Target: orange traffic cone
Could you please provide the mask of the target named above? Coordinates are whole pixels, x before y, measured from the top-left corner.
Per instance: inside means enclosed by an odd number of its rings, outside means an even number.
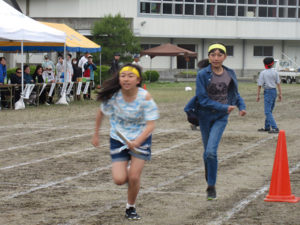
[[[146,91],[147,87],[146,89],[146,84],[144,84],[143,89],[145,89]]]
[[[286,202],[295,203],[299,201],[300,199],[291,194],[290,178],[289,173],[289,169],[287,152],[285,132],[284,130],[280,130],[276,149],[276,153],[274,161],[272,176],[269,191],[269,193],[264,200],[264,201],[275,202]]]

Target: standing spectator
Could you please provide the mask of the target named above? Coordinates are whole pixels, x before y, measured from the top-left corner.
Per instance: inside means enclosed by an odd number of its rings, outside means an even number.
[[[42,62],[42,66],[45,71],[46,67],[47,69],[49,65],[51,66],[53,71],[55,70],[55,68],[54,63],[50,60],[48,55],[45,55],[44,57],[44,61]]]
[[[75,58],[73,58],[72,61],[73,72],[72,81],[75,82],[77,81],[77,78],[82,77],[82,69],[78,67],[78,60]]]
[[[282,99],[282,95],[279,75],[277,71],[273,68],[272,68],[274,64],[274,59],[271,57],[266,57],[263,61],[265,68],[260,74],[258,80],[257,98],[257,102],[259,102],[260,98],[260,91],[262,86],[264,89],[264,104],[265,120],[265,124],[264,128],[259,129],[258,131],[265,131],[271,133],[279,133],[279,130],[272,114],[273,110],[274,109],[277,96],[276,85],[277,87],[279,92],[278,99],[280,102]]]
[[[85,96],[83,97],[86,99],[90,99],[91,94],[90,96],[91,89],[90,87],[94,85],[94,72],[97,68],[95,64],[93,62],[93,56],[91,55],[88,56],[88,60],[84,65],[84,67],[85,71],[83,76],[89,80],[90,80],[90,86],[88,90],[88,94]]]
[[[120,53],[115,53],[114,56],[114,58],[111,64],[110,73],[113,74],[117,73],[119,71],[120,65],[119,66]]]
[[[97,68],[95,64],[93,62],[93,56],[91,55],[88,56],[88,60],[84,65],[84,69],[85,71],[83,76],[87,78],[92,81],[94,81],[94,71],[98,69]]]
[[[16,74],[12,74],[11,77],[11,84],[19,84],[19,85],[15,87],[15,94],[14,99],[15,97],[15,102],[16,102],[20,99],[21,91],[21,86],[19,86],[22,82],[22,73],[21,68],[17,68],[16,70]]]
[[[6,58],[4,57],[0,57],[0,84],[4,84],[4,81],[7,76],[6,62]]]
[[[6,60],[6,58],[4,57],[0,57],[0,85],[3,85],[6,77],[7,77]],[[8,93],[5,91],[1,91],[1,93],[0,97],[1,97],[0,101],[0,105],[1,105],[5,108],[7,108],[7,105],[5,99],[5,95]]]
[[[131,63],[139,66],[142,68],[140,62],[140,58],[138,54],[135,54],[134,57],[134,61]]]
[[[59,56],[58,59],[58,63],[56,65],[56,82],[63,82],[64,72],[64,60],[62,56]]]
[[[70,82],[72,80],[73,74],[74,73],[73,70],[72,61],[71,63],[72,54],[68,53],[67,55],[66,66],[67,66],[66,68],[67,74],[66,78],[66,82]]]
[[[80,59],[78,63],[78,67],[81,68],[82,71],[81,78],[84,72],[84,66],[85,64],[88,60],[89,53],[87,52],[85,52],[85,53]]]

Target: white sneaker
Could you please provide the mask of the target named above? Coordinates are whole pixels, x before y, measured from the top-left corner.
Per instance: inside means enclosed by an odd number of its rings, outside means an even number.
[[[50,104],[46,102],[45,101],[45,105],[49,106]]]

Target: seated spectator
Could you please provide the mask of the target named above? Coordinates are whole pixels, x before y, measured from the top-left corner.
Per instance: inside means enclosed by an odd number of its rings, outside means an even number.
[[[24,84],[33,84],[34,82],[34,81],[31,75],[30,74],[30,69],[29,65],[24,65],[23,69],[24,71],[24,79],[23,77],[24,81]]]
[[[11,78],[11,84],[21,84],[22,82],[22,73],[21,68],[17,68],[16,71],[16,73],[11,75],[10,80]]]
[[[22,82],[22,73],[21,68],[17,68],[16,71],[16,73],[11,75],[11,84],[21,84]],[[15,102],[16,102],[20,99],[21,91],[21,86],[17,86],[15,89]]]
[[[45,83],[43,76],[43,67],[40,65],[39,64],[36,68],[36,69],[33,75],[33,80],[34,78],[35,83],[40,83],[38,84]],[[39,104],[44,104],[49,105],[46,101],[47,95],[46,90],[42,90],[44,91],[40,94],[39,99]],[[43,86],[36,87],[36,92],[37,90],[37,88],[40,88],[40,92],[42,87]],[[51,66],[48,67],[51,68]]]
[[[55,78],[54,73],[52,69],[52,66],[48,66],[45,70],[44,72],[43,70],[42,76],[45,83],[51,83],[55,82]]]
[[[43,67],[40,65],[39,64],[36,68],[36,69],[32,77],[33,77],[34,83],[44,83],[44,80],[42,75],[43,73]]]
[[[24,78],[24,84],[33,84],[35,83],[31,75],[30,74],[30,69],[29,65],[24,65],[23,69],[24,71],[24,75],[23,80]],[[30,105],[36,105],[36,92],[34,91],[32,91],[29,97],[28,101],[24,101]]]

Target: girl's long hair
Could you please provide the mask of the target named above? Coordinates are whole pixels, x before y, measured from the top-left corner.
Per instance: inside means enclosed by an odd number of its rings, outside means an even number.
[[[128,66],[133,67],[137,69],[140,75],[140,83],[136,86],[141,87],[142,85],[142,71],[140,66],[133,64],[129,63],[127,64],[126,64],[119,70],[116,73],[112,75],[112,77],[104,81],[104,82],[99,92],[98,93],[97,100],[100,101],[104,102],[109,100],[113,95],[121,89],[120,83],[119,80],[119,74],[121,69],[124,67]]]

